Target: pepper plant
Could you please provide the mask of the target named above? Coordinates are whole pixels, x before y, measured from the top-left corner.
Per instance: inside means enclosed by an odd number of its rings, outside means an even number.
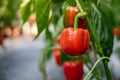
[[[64,67],[65,75],[67,80],[70,80],[70,75],[72,76],[71,79],[78,80],[81,78],[76,78],[82,76],[81,80],[82,79],[87,80],[97,79],[95,80],[102,80],[105,74],[107,80],[112,80],[112,77],[108,64],[110,60],[110,57],[112,53],[114,36],[113,33],[113,27],[117,25],[119,25],[120,18],[115,16],[119,16],[118,11],[117,13],[118,8],[117,4],[120,3],[120,1],[118,0],[29,0],[26,2],[22,3],[20,8],[22,20],[22,24],[24,24],[28,19],[31,14],[34,13],[36,14],[36,21],[37,25],[38,33],[35,38],[36,40],[41,33],[41,32],[45,31],[46,46],[43,48],[39,63],[40,65],[40,72],[41,70],[43,80],[47,80],[47,78],[45,66],[46,62],[51,58],[52,52],[54,49],[58,48],[60,51],[60,57],[58,61],[59,61],[60,65]],[[79,62],[79,61],[83,63],[77,63],[80,64],[84,63],[89,70],[88,74],[84,74],[84,77],[83,75],[82,70],[83,65],[77,66],[76,69],[73,69],[72,65],[76,63],[73,62]],[[72,74],[68,74],[65,67],[69,67],[68,66],[72,67],[70,72]],[[51,24],[53,24],[54,30],[52,33],[49,29],[49,28]],[[59,35],[60,37],[61,35],[60,40],[56,40]],[[101,60],[102,63],[98,64]],[[77,70],[79,71],[73,71],[71,70]],[[76,73],[76,75],[74,74],[72,73]]]

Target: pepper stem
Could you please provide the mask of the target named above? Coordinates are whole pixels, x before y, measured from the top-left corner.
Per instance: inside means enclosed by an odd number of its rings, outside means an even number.
[[[83,17],[87,16],[87,13],[85,12],[80,13],[82,12],[78,13],[75,17],[74,24],[74,29],[77,29],[78,27],[78,23],[79,17]]]
[[[80,3],[78,2],[80,1],[76,0],[76,2],[78,6],[80,9],[81,13],[85,12],[84,11],[81,5],[77,3]]]
[[[101,58],[97,60],[95,64],[94,64],[92,68],[89,72],[85,77],[83,80],[87,80],[87,79],[92,72],[100,61],[104,59],[110,60],[109,59],[108,57],[101,57]]]

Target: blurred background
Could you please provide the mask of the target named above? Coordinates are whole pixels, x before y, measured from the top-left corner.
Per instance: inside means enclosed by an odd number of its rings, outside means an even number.
[[[42,80],[40,71],[39,70],[39,60],[40,54],[42,49],[45,45],[46,44],[44,40],[44,32],[35,40],[33,40],[37,34],[37,29],[35,19],[35,14],[32,14],[29,18],[27,22],[23,25],[23,28],[20,28],[21,19],[20,16],[19,8],[22,1],[22,0],[0,0],[0,80]],[[62,73],[62,68],[57,66],[54,61],[52,57],[47,63],[48,66],[46,67],[48,76],[48,80],[64,80],[63,71]],[[25,1],[27,1],[28,0],[23,0]]]
[[[35,18],[35,14],[30,15],[29,19],[27,21],[23,26],[23,28],[20,28],[21,19],[20,16],[19,8],[22,1],[22,0],[0,0],[0,80],[42,80],[40,71],[39,70],[39,59],[42,48],[44,47],[46,43],[45,40],[45,36],[44,31],[40,34],[40,38],[39,36],[36,40],[33,40],[37,34],[38,33],[37,30]],[[113,51],[109,65],[112,72],[112,74],[114,78],[114,80],[120,80],[120,40],[119,42],[120,30],[119,25],[117,25],[117,27],[113,30],[114,36],[114,44]],[[46,71],[47,69],[48,80],[65,80],[63,72],[62,67],[56,65],[54,60],[53,57],[47,62]],[[25,1],[27,1],[28,0],[23,0]],[[52,27],[52,25],[50,26]],[[52,28],[50,29],[52,30]]]

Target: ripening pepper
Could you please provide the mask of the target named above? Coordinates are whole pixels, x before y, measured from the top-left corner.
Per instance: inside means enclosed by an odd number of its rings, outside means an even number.
[[[55,61],[57,65],[61,65],[60,56],[61,54],[60,49],[56,48],[54,48],[53,51],[53,56]]]
[[[73,27],[74,25],[74,19],[76,15],[81,11],[76,7],[69,6],[66,10],[65,12],[64,19],[64,23],[65,27]],[[86,19],[82,17],[81,16],[78,20],[78,27],[81,28],[86,28],[87,24]]]
[[[83,62],[77,61],[74,62],[70,61],[66,61],[68,62],[64,62],[63,67],[64,73],[66,80],[82,80],[83,74]]]
[[[75,29],[71,27],[67,28],[64,28],[61,34],[60,45],[63,51],[67,54],[72,56],[76,56],[84,54],[88,49],[89,47],[90,37],[89,33],[87,29],[83,29],[81,28]]]
[[[56,43],[59,44],[60,44],[61,35],[59,35],[56,39]]]
[[[119,37],[120,35],[120,27],[115,27],[113,30],[113,34],[117,37]]]

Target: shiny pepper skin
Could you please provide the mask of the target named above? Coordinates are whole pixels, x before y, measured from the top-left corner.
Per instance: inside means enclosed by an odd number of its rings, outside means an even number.
[[[88,49],[89,48],[90,36],[88,30],[80,28],[76,29],[75,29],[71,27],[67,28],[64,28],[61,34],[60,44],[63,51],[67,54],[71,56],[76,56],[84,54]]]
[[[64,74],[66,78],[66,80],[82,80],[83,74],[83,62],[78,61],[74,62],[70,61],[66,61],[68,62],[64,62],[63,66]]]
[[[64,23],[65,27],[73,27],[74,25],[74,19],[76,15],[81,11],[76,7],[69,6],[66,10],[64,17]],[[78,27],[81,28],[86,28],[87,24],[86,20],[84,19],[86,18],[79,18],[78,21]]]
[[[58,66],[61,65],[60,56],[61,54],[60,49],[56,48],[54,48],[53,51],[53,56],[55,61]]]

